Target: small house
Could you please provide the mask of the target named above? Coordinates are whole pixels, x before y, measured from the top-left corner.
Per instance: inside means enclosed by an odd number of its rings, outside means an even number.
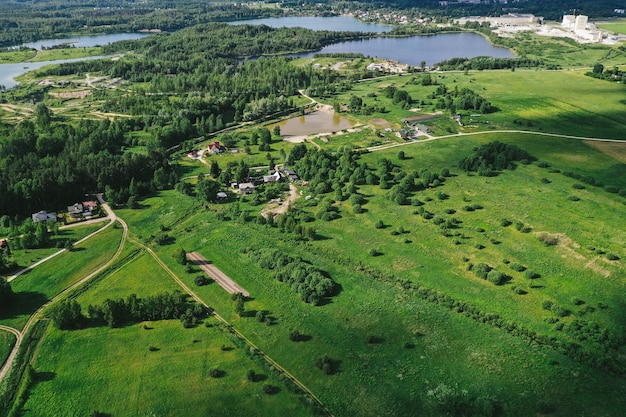
[[[237,185],[241,193],[246,195],[253,194],[255,190],[255,186],[251,183],[241,183]]]
[[[228,195],[224,192],[218,192],[216,196],[216,200],[219,202],[222,202],[227,200],[228,199]]]
[[[70,216],[70,218],[75,219],[81,218],[84,214],[84,209],[83,204],[79,203],[75,203],[74,205],[70,206],[67,207],[67,210]]]
[[[266,183],[272,183],[280,181],[281,177],[280,172],[277,170],[270,175],[264,176],[263,177],[263,182]]]
[[[290,181],[294,182],[299,180],[299,176],[298,175],[295,171],[285,168],[283,171]]]
[[[219,143],[221,142],[214,141],[216,142],[211,142],[208,146],[207,150],[210,154],[214,154],[221,153],[225,148]]]
[[[55,222],[57,221],[57,216],[55,212],[49,213],[44,210],[42,210],[37,213],[32,214],[31,217],[34,223],[50,221]]]

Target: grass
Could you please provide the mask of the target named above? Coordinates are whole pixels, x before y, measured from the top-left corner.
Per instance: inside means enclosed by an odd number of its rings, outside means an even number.
[[[117,416],[132,415],[190,415],[198,413],[211,416],[242,415],[274,416],[289,415],[311,415],[311,411],[286,389],[280,380],[258,363],[250,359],[242,348],[237,347],[225,332],[220,330],[216,320],[207,319],[212,327],[201,326],[185,330],[179,321],[162,321],[130,325],[120,329],[90,328],[78,331],[60,331],[50,326],[34,366],[38,377],[24,408],[23,415],[40,415],[52,412],[56,415],[88,415],[96,410]],[[77,299],[84,309],[90,304],[99,304],[108,298],[124,298],[133,293],[143,297],[181,288],[144,252],[113,272]],[[272,395],[263,394],[262,387],[265,383],[276,387],[276,393]],[[224,374],[219,378],[211,378],[208,371],[216,367]],[[247,381],[246,372],[251,369],[257,374],[255,381]]]
[[[618,19],[609,23],[610,22],[597,23],[597,26],[601,29],[603,29],[613,33],[626,34],[626,20],[622,19]]]
[[[10,311],[2,319],[2,324],[20,329],[26,322],[29,316],[41,306],[65,289],[105,263],[110,259],[118,248],[121,237],[121,228],[111,227],[81,244],[76,246],[72,252],[65,252],[15,279],[11,284],[13,290],[16,294],[17,300]]]
[[[525,71],[519,70],[515,72],[506,71],[472,72],[465,74],[456,72],[433,75],[439,84],[445,84],[449,91],[466,87],[489,100],[499,111],[477,117],[469,116],[477,111],[461,111],[465,127],[459,130],[465,132],[506,129],[515,130],[529,130],[550,133],[588,137],[622,139],[625,125],[621,115],[626,108],[623,102],[623,86],[585,76],[583,71]],[[419,86],[419,77],[402,76],[359,83],[349,92],[337,97],[340,102],[347,103],[352,95],[361,96],[365,105],[385,107],[386,112],[354,116],[365,123],[375,118],[385,118],[397,127],[403,118],[423,114],[431,114],[435,111],[434,102],[428,96],[435,91],[436,86]],[[424,102],[419,113],[399,108],[383,95],[383,89],[390,85],[408,91],[415,103]],[[426,123],[435,125],[434,135],[455,133],[459,126],[446,119]]]
[[[0,363],[4,364],[10,353],[16,341],[16,337],[12,333],[2,330],[0,333]]]
[[[453,177],[445,187],[452,197],[447,201],[426,203],[436,213],[453,206],[464,223],[463,230],[472,240],[486,243],[482,252],[465,243],[459,251],[427,222],[416,219],[409,208],[389,204],[375,187],[360,187],[370,201],[367,214],[355,217],[342,202],[340,221],[315,224],[324,239],[309,245],[295,242],[285,235],[249,224],[217,222],[210,211],[190,213],[184,209],[192,200],[167,191],[144,201],[145,209],[132,212],[131,228],[144,237],[155,233],[155,224],[147,220],[170,215],[175,245],[157,248],[160,255],[192,287],[194,274],[186,274],[183,267],[173,263],[172,252],[181,247],[199,251],[252,293],[244,317],[237,317],[230,296],[215,284],[197,289],[200,295],[260,347],[307,384],[338,415],[404,415],[410,412],[436,413],[426,393],[440,383],[456,384],[474,394],[489,392],[505,404],[507,415],[523,415],[541,400],[553,402],[562,416],[581,408],[616,416],[622,404],[609,397],[597,402],[587,390],[587,383],[569,378],[561,388],[550,383],[551,378],[564,378],[573,368],[584,367],[586,377],[603,382],[604,372],[574,362],[554,351],[530,347],[525,341],[418,299],[399,288],[377,281],[353,268],[357,261],[408,279],[415,280],[548,335],[562,336],[543,320],[550,315],[540,307],[546,297],[575,311],[571,297],[582,296],[589,305],[607,304],[609,308],[593,314],[593,320],[617,332],[624,309],[617,297],[622,281],[612,284],[585,265],[596,256],[583,248],[588,244],[610,246],[624,240],[615,212],[623,205],[603,190],[593,189],[579,202],[588,206],[574,206],[566,198],[574,180],[535,166],[523,167],[495,178]],[[241,247],[263,247],[269,245],[300,255],[328,273],[342,285],[342,292],[325,306],[316,308],[302,303],[292,291],[238,253]],[[491,140],[487,136],[411,145],[403,148],[410,159],[402,163],[409,167],[452,167],[477,144]],[[558,152],[585,157],[588,165],[601,167],[608,157],[579,142],[537,140],[520,134],[499,139],[514,141],[546,161],[560,161],[560,168],[576,169],[576,163],[560,159]],[[533,234],[521,234],[512,227],[502,230],[496,223],[500,216],[512,215],[539,230],[562,233],[583,247],[560,246],[552,249],[555,254],[546,258],[546,249]],[[511,283],[498,288],[465,272],[461,254],[467,254],[473,262],[484,261],[513,276]],[[505,269],[502,258],[525,264],[543,275],[535,282],[544,288],[531,290],[529,282],[522,275]],[[339,373],[327,378],[314,367],[312,359],[325,354],[339,361]],[[312,338],[293,349],[287,335],[295,328]],[[389,230],[404,224],[412,245],[389,236]],[[462,213],[463,196],[486,207],[480,212]],[[277,320],[269,327],[252,318],[260,309]],[[594,261],[617,277],[623,274],[623,264],[609,265],[598,259]],[[363,157],[371,166],[381,155],[395,160],[396,148],[385,153]],[[593,210],[605,224],[589,219],[581,222],[579,211]],[[373,223],[383,217],[392,227],[376,233]],[[366,334],[376,334],[384,342],[373,345],[365,343]],[[383,255],[373,260],[366,255],[369,247],[377,247]],[[530,290],[522,299],[511,290],[513,284]],[[552,182],[547,186],[538,180],[547,175]],[[489,237],[503,241],[499,246],[489,243]],[[558,209],[539,209],[553,206],[558,195]],[[474,232],[476,225],[485,228],[485,233]],[[405,349],[405,343],[415,344],[414,349]],[[183,207],[181,215],[177,216],[177,205]],[[529,184],[521,190],[517,184]]]
[[[52,247],[39,249],[30,249],[26,250],[22,249],[13,251],[13,259],[19,266],[23,267],[31,265],[40,260],[55,253],[61,249],[56,247],[57,243],[62,244],[65,240],[69,239],[73,241],[77,241],[99,229],[103,224],[98,225],[89,225],[67,229],[60,230],[52,237],[51,242]]]

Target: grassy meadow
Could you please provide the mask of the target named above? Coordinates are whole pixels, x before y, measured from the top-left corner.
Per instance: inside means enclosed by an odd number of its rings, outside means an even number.
[[[526,130],[585,137],[623,139],[623,132],[626,128],[622,115],[626,109],[623,85],[595,79],[585,76],[583,71],[519,71],[459,72],[449,72],[429,75],[439,84],[444,84],[450,92],[456,89],[468,88],[488,100],[497,108],[497,112],[481,115],[474,111],[461,111],[463,127],[446,117],[422,122],[430,127],[435,135],[439,135],[490,130]],[[437,85],[422,86],[420,75],[405,75],[355,84],[352,90],[336,97],[341,103],[348,103],[352,94],[361,97],[365,105],[384,107],[386,112],[352,116],[365,124],[381,118],[390,121],[396,130],[405,117],[435,114],[436,99],[428,97],[437,89]],[[383,91],[389,85],[409,92],[414,103],[412,110],[401,108],[384,96]]]
[[[311,415],[309,409],[287,390],[276,377],[246,355],[212,319],[206,319],[210,327],[202,325],[186,330],[179,321],[160,321],[130,325],[115,329],[106,327],[85,329],[76,331],[61,331],[50,325],[35,363],[37,382],[31,389],[22,416],[36,416],[51,413],[56,415],[77,416],[89,415],[97,410],[114,416],[135,415],[206,415],[217,416],[250,415],[266,416]],[[143,252],[104,278],[77,299],[84,309],[90,304],[99,304],[108,298],[124,298],[133,293],[143,297],[180,289],[175,283],[152,259],[147,253]],[[265,394],[261,388],[265,383],[275,387],[275,394]],[[214,367],[223,372],[220,378],[212,378],[208,373]],[[247,370],[254,370],[257,376],[253,382],[246,378]]]
[[[421,86],[421,73],[357,82],[351,90],[326,99],[348,104],[352,95],[385,110],[369,114],[346,114],[361,127],[353,131],[310,140],[308,146],[332,152],[345,145],[360,149],[385,143],[398,145],[359,156],[374,171],[381,157],[391,160],[398,171],[451,171],[440,186],[410,193],[421,205],[397,205],[379,185],[358,185],[364,211],[356,215],[349,199],[333,203],[340,217],[331,221],[315,220],[304,225],[314,227],[318,238],[308,241],[254,221],[263,206],[253,206],[249,196],[238,201],[251,220],[217,220],[233,204],[206,204],[170,189],[140,199],[138,209],[116,208],[116,213],[128,223],[130,236],[151,248],[183,282],[245,337],[314,392],[336,417],[461,416],[621,416],[626,408],[625,351],[626,231],[624,227],[625,197],[608,190],[626,189],[626,144],[585,141],[551,135],[622,139],[626,130],[624,86],[583,75],[590,68],[554,71],[534,70],[427,73],[450,91],[467,87],[488,100],[499,110],[490,114],[461,111],[463,126],[435,107],[437,85]],[[112,416],[314,416],[314,410],[286,387],[282,377],[255,358],[212,317],[202,324],[186,330],[178,320],[132,324],[114,329],[102,326],[64,332],[49,324],[33,362],[34,378],[20,415],[87,416],[97,411]],[[36,309],[110,259],[119,246],[123,231],[116,225],[11,282],[20,300],[0,323],[20,329]],[[88,305],[135,294],[140,298],[180,288],[147,252],[128,241],[118,263],[74,295],[86,314]],[[270,249],[302,259],[338,283],[338,293],[316,306],[305,303],[290,285],[276,280],[273,270],[262,269],[241,249]],[[572,45],[569,41],[522,34],[516,47],[529,56],[571,67],[623,63],[623,54],[614,48]],[[496,140],[517,145],[538,159],[487,178],[462,172],[457,164],[477,146]],[[195,285],[200,270],[175,261],[181,249],[198,252],[251,293],[240,315],[232,298],[219,284]],[[210,164],[245,161],[251,167],[268,165],[268,152],[238,141],[239,152],[208,156],[203,164],[178,153],[172,159],[180,178],[208,173]],[[421,116],[438,140],[405,142],[384,128],[401,129],[404,117]],[[93,114],[97,98],[52,100],[55,116],[67,120]],[[298,184],[300,197],[295,207],[310,215],[325,196]],[[476,276],[472,269],[481,262],[507,275],[500,286]],[[392,85],[412,95],[412,109],[398,107],[382,91]],[[275,138],[269,153],[279,164],[295,145]],[[146,131],[133,132],[131,152],[145,152],[152,135]],[[46,256],[51,250],[16,252],[17,263],[28,264]],[[0,359],[8,356],[13,335],[1,333]],[[62,238],[79,238],[92,229],[88,227],[63,231]],[[0,54],[0,61],[29,59],[25,52]],[[328,375],[315,362],[325,355],[331,360]],[[566,172],[596,180],[609,188],[566,176]],[[455,220],[456,226],[445,230],[434,220]],[[248,369],[259,375],[253,382],[245,378]],[[264,383],[276,388],[271,395],[262,392]],[[166,244],[158,246],[158,234],[167,234]],[[295,329],[302,335],[299,342],[289,339]],[[213,367],[223,372],[219,378],[209,376]],[[262,322],[256,316],[261,312],[270,319]],[[250,129],[231,133],[249,135]],[[337,62],[323,57],[322,64]]]
[[[11,282],[12,289],[17,295],[17,299],[6,317],[2,317],[2,324],[20,329],[38,308],[53,298],[59,293],[84,277],[108,261],[118,249],[123,229],[115,227],[110,227],[83,243],[75,246],[74,250],[70,252],[65,252],[20,276]]]
[[[626,34],[626,19],[619,19],[609,22],[598,22],[596,25],[601,29],[608,30],[606,31],[622,34]]]
[[[353,215],[348,201],[339,204],[340,220],[314,223],[320,239],[310,243],[298,242],[291,235],[250,223],[217,221],[214,212],[224,207],[212,205],[206,210],[189,211],[194,199],[167,192],[143,200],[141,210],[120,210],[135,234],[146,239],[164,225],[176,243],[154,248],[164,261],[222,315],[263,350],[311,388],[336,415],[410,415],[418,410],[421,415],[439,415],[441,411],[429,393],[441,384],[467,391],[474,396],[491,395],[506,415],[527,415],[529,411],[554,410],[553,415],[570,415],[585,410],[602,415],[618,415],[624,403],[603,391],[626,392],[623,382],[594,366],[474,320],[419,297],[411,290],[370,275],[379,271],[441,292],[541,334],[571,343],[576,338],[559,328],[578,320],[590,320],[621,337],[626,307],[619,296],[624,290],[624,235],[622,224],[623,198],[587,184],[582,190],[572,186],[579,182],[554,170],[570,171],[623,187],[624,163],[610,157],[617,151],[603,152],[585,142],[517,134],[496,134],[445,139],[428,143],[416,143],[362,156],[371,167],[383,156],[405,169],[450,169],[454,175],[441,188],[418,193],[426,209],[441,217],[450,208],[455,210],[454,216],[461,221],[459,244],[443,236],[438,226],[414,213],[414,207],[393,204],[377,186],[360,186],[359,191],[368,201],[365,214]],[[287,287],[240,253],[241,247],[261,248],[270,246],[303,258],[329,274],[341,285],[341,292],[319,308],[304,303]],[[497,139],[517,144],[551,166],[543,169],[536,163],[490,178],[469,176],[458,171],[455,164],[476,146]],[[198,251],[252,293],[243,317],[237,316],[230,296],[216,284],[196,288],[192,282],[198,271],[188,273],[171,256],[181,247]],[[485,262],[510,276],[507,283],[498,287],[467,272],[467,264]],[[314,366],[314,359],[325,354],[336,361],[336,374],[326,376]],[[541,307],[546,299],[570,311],[566,317],[558,317]],[[530,227],[529,234],[498,224],[503,217]],[[531,280],[507,265],[517,262],[541,276]],[[294,347],[287,336],[296,328],[309,339]],[[547,247],[539,238],[543,232],[559,236],[559,245]],[[259,310],[275,319],[270,327],[254,318]],[[484,208],[465,213],[463,205],[479,204]],[[437,190],[450,194],[447,200],[437,200]],[[401,148],[408,158],[400,162],[395,156]],[[373,224],[382,219],[387,227],[379,231]],[[608,261],[606,253],[616,253],[621,260]],[[379,343],[366,343],[367,335],[375,335]],[[372,258],[368,251],[374,247],[381,255]],[[589,379],[596,381],[593,393],[589,391]],[[406,233],[392,235],[401,225]],[[525,294],[516,294],[514,287],[524,290]],[[587,341],[584,349],[594,349]],[[579,201],[568,199],[575,194]]]

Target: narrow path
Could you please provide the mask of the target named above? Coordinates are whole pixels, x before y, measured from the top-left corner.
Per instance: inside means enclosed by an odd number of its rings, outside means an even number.
[[[116,252],[110,260],[89,274],[65,289],[58,294],[49,301],[44,304],[31,315],[21,331],[21,335],[25,335],[38,318],[41,312],[49,306],[59,301],[63,298],[71,291],[77,288],[111,266],[117,260],[121,254],[128,236],[128,228],[126,224],[122,219],[118,219],[109,206],[103,199],[101,193],[97,197],[109,215],[111,222],[104,227],[77,242],[83,242],[97,233],[111,226],[115,221],[119,221],[123,228],[123,234],[118,248]],[[9,357],[3,366],[2,371],[0,371],[0,382],[4,379],[12,365],[18,352],[22,342],[22,337],[19,337]],[[7,325],[0,328],[6,328],[9,332]]]
[[[14,328],[8,326],[0,325],[0,330],[7,331],[13,333],[16,337],[16,342],[10,354],[5,363],[0,371],[0,381],[2,381],[8,372],[19,350],[19,346],[20,346],[22,342],[23,336],[22,332]]]

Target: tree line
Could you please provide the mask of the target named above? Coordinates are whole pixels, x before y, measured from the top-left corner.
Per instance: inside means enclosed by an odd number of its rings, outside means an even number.
[[[156,295],[140,298],[135,294],[131,294],[125,299],[120,298],[116,300],[108,299],[101,304],[89,305],[87,309],[87,315],[83,314],[82,309],[76,300],[66,300],[56,304],[51,308],[49,315],[56,327],[63,330],[77,329],[86,327],[107,325],[112,328],[134,323],[145,321],[180,319],[185,327],[191,327],[195,325],[210,313],[205,307],[196,302],[190,302],[187,295],[177,291],[160,293]]]

